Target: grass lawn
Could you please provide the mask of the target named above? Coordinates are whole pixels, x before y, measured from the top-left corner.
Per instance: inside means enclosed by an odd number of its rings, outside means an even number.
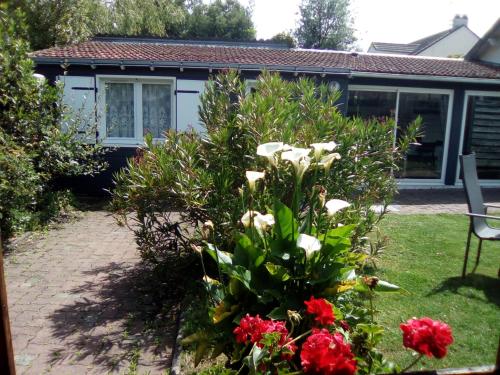
[[[378,321],[387,328],[381,348],[387,358],[403,366],[411,362],[411,353],[403,348],[399,323],[413,317],[421,317],[426,316],[447,322],[452,328],[455,341],[451,347],[448,356],[442,360],[426,359],[422,362],[421,368],[461,367],[494,364],[499,343],[500,325],[500,280],[497,275],[500,264],[500,242],[484,241],[480,264],[474,275],[470,274],[464,279],[460,278],[461,273],[468,225],[468,219],[462,215],[388,215],[380,225],[382,233],[389,238],[387,247],[377,263],[379,276],[408,290],[412,294],[406,295],[386,294],[377,299],[376,308],[383,313],[378,315]],[[468,271],[472,270],[475,260],[477,241],[473,239]]]

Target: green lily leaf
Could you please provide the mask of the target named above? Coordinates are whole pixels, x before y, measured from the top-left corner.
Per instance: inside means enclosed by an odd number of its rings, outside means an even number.
[[[291,210],[287,206],[280,202],[281,201],[276,200],[274,204],[275,213],[274,211],[275,222],[274,229],[277,235],[280,240],[291,241],[294,232],[297,233],[297,223],[293,219],[293,214]]]
[[[218,250],[217,247],[209,243],[206,249],[206,250],[209,254],[216,262],[219,261],[220,265],[225,267],[232,266],[233,263],[232,254],[222,251]]]
[[[289,273],[287,268],[280,265],[277,265],[269,262],[265,264],[265,266],[269,273],[275,278],[281,281],[285,281],[289,279],[290,277]]]
[[[287,310],[284,306],[280,306],[275,308],[266,316],[269,317],[270,319],[277,320],[286,320],[287,318]]]

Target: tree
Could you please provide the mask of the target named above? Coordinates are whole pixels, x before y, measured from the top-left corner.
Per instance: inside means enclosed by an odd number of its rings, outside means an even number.
[[[352,25],[351,15],[349,10],[350,0],[303,0],[300,9],[301,19],[300,17],[299,26],[295,33],[299,43],[300,47],[305,48],[347,50],[353,46],[355,41],[354,32]]]
[[[255,40],[256,32],[251,17],[251,8],[242,6],[237,0],[216,0],[208,5],[200,2],[192,6],[192,12],[189,18],[187,29],[184,35],[184,37],[198,39],[205,38],[214,39],[218,38],[226,40]]]
[[[296,46],[296,41],[291,32],[282,32],[277,34],[270,39],[270,41],[287,45],[290,48],[295,48]]]
[[[56,45],[63,45],[82,41],[96,34],[108,32],[111,26],[108,7],[100,0],[13,0],[9,2],[10,8],[18,8],[25,14],[27,25],[27,38],[32,49],[35,50],[46,48]]]
[[[181,36],[184,31],[187,20],[188,14],[187,8],[184,1],[180,0],[116,0],[110,7],[111,16],[113,23],[110,33],[119,35],[140,36],[152,36],[176,38]]]

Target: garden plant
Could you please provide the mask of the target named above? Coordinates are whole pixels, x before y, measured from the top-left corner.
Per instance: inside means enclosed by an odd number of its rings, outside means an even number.
[[[376,293],[401,291],[399,287],[372,276],[361,275],[359,266],[365,255],[352,250],[351,238],[357,224],[343,225],[340,213],[351,210],[351,204],[336,197],[318,183],[320,175],[329,173],[331,166],[342,157],[334,151],[336,143],[332,141],[326,143],[313,143],[310,148],[293,147],[277,141],[257,146],[257,154],[267,160],[266,167],[258,171],[246,171],[247,185],[241,192],[241,230],[234,234],[233,249],[219,249],[216,243],[214,223],[206,222],[202,229],[203,245],[195,247],[198,252],[206,251],[216,263],[218,272],[215,278],[204,275],[209,301],[209,320],[203,328],[184,339],[184,344],[195,344],[197,362],[205,355],[217,356],[224,353],[228,359],[226,367],[235,369],[234,373],[269,374],[350,374],[391,373],[402,369],[385,361],[377,348],[384,330],[376,321],[373,300]],[[404,346],[424,355],[443,358],[452,342],[451,329],[444,323],[427,318],[413,319],[401,325]],[[283,183],[294,186],[291,201],[286,205],[277,198]],[[260,205],[255,197],[267,193],[274,198],[272,205]],[[303,191],[304,182],[311,179],[314,187],[311,191]]]
[[[0,7],[0,204],[0,228],[3,237],[22,230],[37,228],[51,219],[69,202],[70,196],[68,192],[58,188],[58,181],[63,177],[97,173],[106,166],[101,157],[105,150],[98,144],[85,143],[85,135],[79,134],[80,120],[84,120],[81,114],[69,111],[62,101],[62,86],[52,85],[43,77],[34,75],[34,62],[28,57],[29,46],[25,39],[25,31],[22,14],[17,11],[7,11],[8,7]],[[86,131],[95,134],[95,128],[89,127]]]

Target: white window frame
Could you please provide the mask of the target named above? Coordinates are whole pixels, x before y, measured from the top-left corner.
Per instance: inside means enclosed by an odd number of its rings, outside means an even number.
[[[458,155],[461,155],[463,151],[463,145],[465,134],[467,111],[467,106],[470,96],[485,96],[500,97],[500,91],[470,90],[466,90],[464,94],[463,110],[462,115],[461,127],[460,132],[459,151]],[[500,180],[480,179],[479,181],[482,186],[496,187],[500,186]],[[455,185],[462,186],[463,184],[460,178],[460,174],[461,168],[459,160],[457,164],[455,180]]]
[[[449,141],[451,125],[452,113],[454,102],[454,90],[450,89],[442,89],[413,87],[364,85],[348,85],[348,93],[352,91],[367,91],[390,92],[396,93],[395,124],[394,133],[398,125],[399,105],[400,93],[435,94],[448,95],[449,98],[443,147],[442,167],[439,179],[429,179],[401,178],[397,179],[399,187],[423,186],[439,186],[444,185],[448,157]]]
[[[175,77],[159,77],[126,75],[96,75],[99,137],[103,144],[108,146],[127,147],[136,147],[144,144],[142,106],[142,89],[138,88],[144,84],[171,84],[171,120],[170,129],[176,130],[176,79]],[[107,137],[106,118],[106,83],[134,83],[134,131],[135,137],[131,138],[117,137]],[[161,141],[161,138],[155,138],[155,141]]]

